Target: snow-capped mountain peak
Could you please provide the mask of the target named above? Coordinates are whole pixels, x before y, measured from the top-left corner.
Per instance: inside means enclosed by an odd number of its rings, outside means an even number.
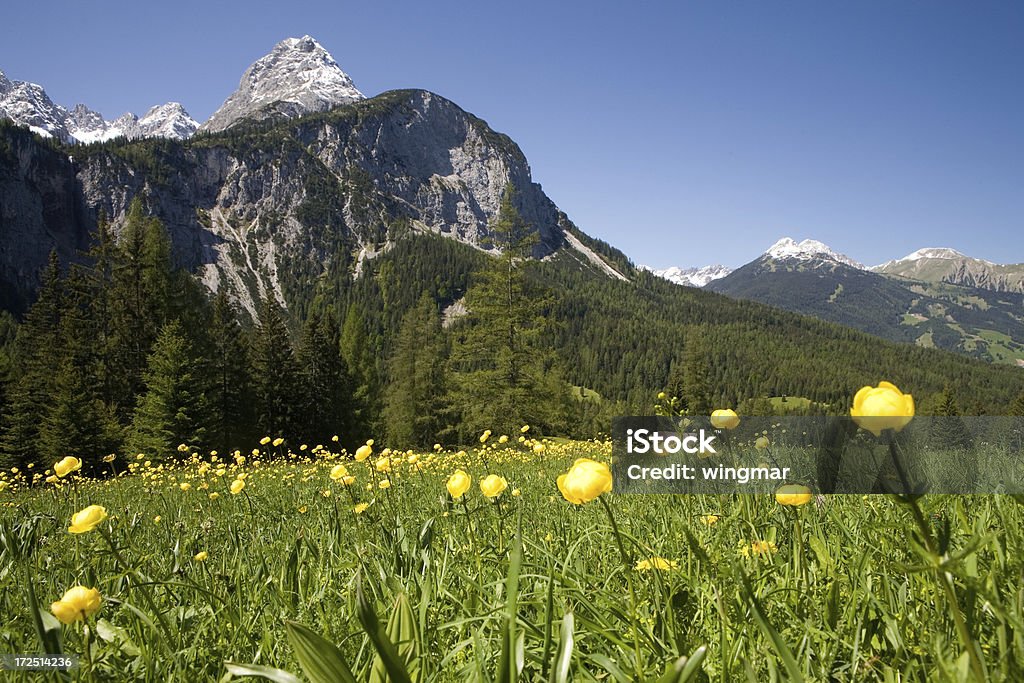
[[[298,38],[288,38],[277,44],[272,51],[252,64],[245,72],[237,89],[201,128],[206,131],[217,131],[226,129],[242,118],[257,116],[283,116],[289,118],[312,112],[323,111],[364,98],[351,79],[340,67],[328,51],[309,35]]]
[[[820,241],[807,239],[798,242],[786,236],[776,242],[763,255],[772,259],[785,260],[789,259],[802,260],[825,259],[835,261],[859,269],[866,269],[863,265],[840,253],[836,252]]]
[[[700,288],[715,280],[725,277],[731,273],[732,269],[717,264],[696,268],[682,268],[674,266],[663,269],[654,269],[644,266],[640,267],[658,276],[680,285],[696,287]]]
[[[998,265],[986,260],[970,257],[954,249],[946,247],[921,248],[908,255],[898,259],[894,259],[870,268],[874,272],[909,265],[920,261],[935,260],[955,261],[960,260],[970,261],[992,266]]]
[[[68,111],[54,103],[40,85],[24,81],[10,80],[0,71],[0,118],[8,118],[20,124],[25,125],[38,134],[48,137],[67,139],[68,133],[65,123]]]

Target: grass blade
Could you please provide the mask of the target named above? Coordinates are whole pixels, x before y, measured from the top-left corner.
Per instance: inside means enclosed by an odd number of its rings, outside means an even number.
[[[235,676],[249,676],[262,678],[279,683],[301,683],[300,679],[294,675],[286,671],[271,667],[253,664],[242,664],[230,662],[225,662],[225,667],[229,673]]]
[[[738,568],[744,590],[751,604],[753,615],[759,627],[772,643],[773,648],[779,656],[785,666],[789,680],[801,683],[805,680],[791,651],[778,632],[769,621],[765,612],[756,597],[748,577],[742,568]]]

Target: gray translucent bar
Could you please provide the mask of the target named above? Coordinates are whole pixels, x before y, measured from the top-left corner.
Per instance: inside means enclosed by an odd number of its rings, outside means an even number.
[[[1024,494],[1024,418],[1003,416],[958,417],[916,416],[899,432],[886,428],[878,435],[861,428],[850,416],[741,417],[735,429],[715,429],[708,417],[679,418],[635,416],[614,418],[612,426],[613,452],[613,491],[617,494],[690,494],[773,493],[786,483],[806,486],[815,493]],[[705,452],[685,452],[698,450],[703,444]],[[653,452],[657,444],[663,453]]]

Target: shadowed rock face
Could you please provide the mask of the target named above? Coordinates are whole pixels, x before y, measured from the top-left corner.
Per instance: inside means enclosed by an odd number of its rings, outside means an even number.
[[[254,119],[275,117],[292,118],[305,114],[330,110],[338,106],[364,99],[363,94],[356,88],[351,79],[338,65],[331,55],[315,40],[308,35],[301,38],[290,38],[278,43],[270,53],[253,63],[244,74],[238,88],[199,130],[210,132],[225,130],[242,119]]]
[[[183,141],[137,141],[106,148],[51,149],[17,127],[0,128],[0,207],[2,211],[0,277],[20,302],[28,296],[51,248],[56,248],[66,263],[85,245],[99,215],[106,215],[117,234],[133,198],[142,197],[148,210],[160,218],[169,229],[178,259],[214,290],[224,288],[250,312],[268,287],[287,305],[295,292],[329,270],[356,273],[356,263],[386,249],[398,228],[436,232],[485,250],[490,248],[490,232],[507,182],[515,186],[517,207],[540,238],[533,255],[543,257],[565,245],[564,216],[531,178],[529,164],[516,144],[446,99],[425,91],[397,91],[294,121],[233,128],[230,132]]]

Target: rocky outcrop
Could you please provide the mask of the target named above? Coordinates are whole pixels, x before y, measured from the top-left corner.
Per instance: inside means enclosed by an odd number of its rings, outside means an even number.
[[[269,289],[286,305],[311,292],[316,279],[326,274],[354,278],[357,258],[371,259],[407,230],[436,232],[483,250],[493,249],[490,228],[497,216],[505,186],[513,184],[517,209],[539,235],[533,254],[540,259],[565,246],[585,260],[601,259],[577,240],[567,244],[560,211],[532,179],[529,166],[518,146],[451,102],[427,91],[394,91],[328,112],[270,126],[195,138],[183,142],[150,140],[87,148],[69,148],[70,157],[45,147],[20,128],[0,128],[0,140],[17,140],[18,153],[4,157],[0,171],[0,197],[4,197],[3,245],[23,242],[29,245],[0,255],[0,271],[24,293],[32,288],[27,282],[41,268],[52,245],[68,260],[84,245],[98,215],[106,215],[117,233],[133,198],[138,197],[169,229],[177,257],[213,290],[224,289],[252,313],[260,296]],[[61,207],[59,218],[45,216]],[[6,210],[12,197],[16,211]]]

